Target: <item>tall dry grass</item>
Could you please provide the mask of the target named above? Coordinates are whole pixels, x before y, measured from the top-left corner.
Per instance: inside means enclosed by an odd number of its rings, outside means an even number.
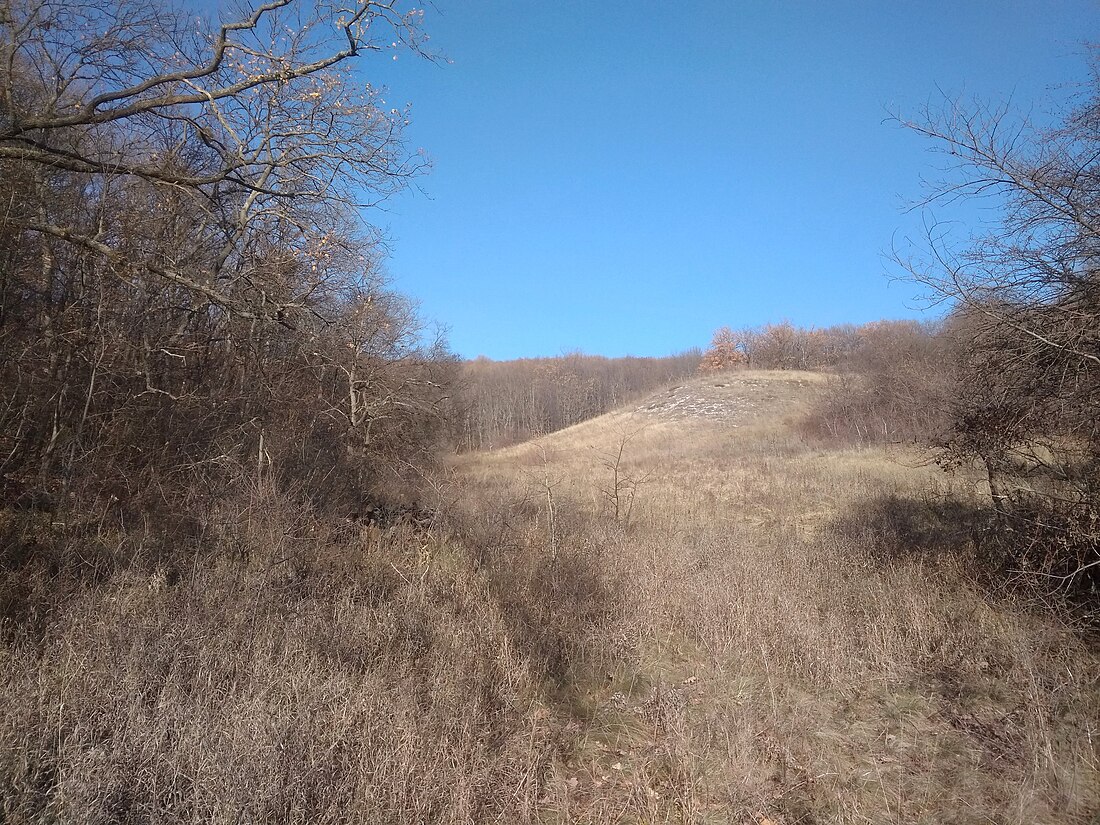
[[[81,544],[60,545],[38,517],[6,515],[0,676],[0,811],[8,822],[652,822],[673,823],[1086,822],[1100,807],[1100,658],[1090,631],[974,575],[970,561],[982,549],[959,515],[981,488],[939,477],[913,454],[807,443],[796,426],[819,382],[813,376],[759,373],[708,379],[695,389],[726,399],[737,414],[724,421],[668,420],[657,402],[649,414],[616,413],[508,450],[459,457],[439,489],[443,519],[429,527],[324,523],[296,504],[262,491],[204,513],[187,539],[91,530]]]
[[[7,822],[467,822],[532,820],[562,728],[543,686],[544,666],[462,550],[414,527],[328,526],[274,495],[259,495],[208,514],[205,536],[173,553],[122,547],[74,548],[43,567],[28,560],[43,553],[5,554],[7,606],[34,601],[34,610],[7,611],[0,657],[0,820]],[[48,524],[7,524],[9,540],[45,543]],[[98,575],[76,569],[81,555],[101,558]],[[107,546],[125,537],[102,535],[88,541]]]
[[[616,632],[623,651],[617,662],[591,675],[584,697],[588,719],[578,754],[558,768],[576,780],[564,818],[577,821],[970,822],[1080,822],[1100,810],[1099,663],[1093,633],[1063,613],[1029,602],[1019,589],[998,591],[976,562],[983,550],[963,517],[983,490],[965,477],[946,478],[914,452],[837,448],[803,440],[798,426],[821,379],[785,373],[745,373],[711,379],[725,398],[749,393],[739,415],[724,425],[619,413],[502,453],[475,457],[460,469],[482,496],[469,504],[474,512],[492,512],[494,502],[526,499],[533,510],[525,524],[551,542],[549,510],[556,509],[554,544],[586,554],[623,597]],[[626,443],[619,474],[641,480],[630,522],[616,521],[608,505],[610,459]]]

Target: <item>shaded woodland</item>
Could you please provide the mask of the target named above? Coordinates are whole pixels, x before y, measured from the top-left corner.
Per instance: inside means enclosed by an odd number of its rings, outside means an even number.
[[[418,50],[417,13],[366,2],[334,24],[326,11],[286,2],[268,2],[246,17],[210,27],[159,4],[89,3],[74,6],[39,2],[4,6],[0,47],[0,198],[0,491],[6,504],[118,520],[168,508],[194,514],[203,504],[253,485],[271,484],[323,507],[344,508],[404,475],[408,465],[428,461],[451,368],[443,347],[426,345],[412,303],[385,287],[378,236],[359,216],[359,202],[395,193],[420,171],[424,162],[401,145],[402,113],[383,107],[376,92],[352,78],[349,62],[391,44]]]

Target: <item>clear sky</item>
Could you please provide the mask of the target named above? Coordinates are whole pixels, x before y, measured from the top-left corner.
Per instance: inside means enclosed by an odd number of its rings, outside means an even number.
[[[944,93],[1012,102],[1039,115],[1087,73],[1084,41],[1100,37],[1100,2],[782,2],[735,0],[437,0],[424,19],[433,46],[452,62],[433,65],[409,55],[364,63],[364,76],[387,86],[390,104],[412,103],[411,147],[424,147],[434,166],[417,191],[401,195],[367,218],[388,230],[394,245],[388,268],[398,289],[420,300],[424,317],[449,326],[452,348],[464,357],[513,358],[576,350],[613,356],[666,354],[707,343],[714,328],[782,320],[812,326],[919,315],[915,286],[891,281],[886,253],[894,241],[919,232],[921,217],[902,208],[921,193],[920,181],[941,163],[920,139],[887,121],[891,111],[911,115]]]

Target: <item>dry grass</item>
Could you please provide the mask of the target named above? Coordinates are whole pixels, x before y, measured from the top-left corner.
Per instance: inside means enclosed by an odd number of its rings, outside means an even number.
[[[460,457],[443,492],[455,516],[430,530],[328,527],[268,493],[206,515],[194,539],[168,550],[101,533],[48,554],[49,524],[9,522],[0,678],[0,822],[712,822],[717,823],[1084,822],[1100,808],[1100,657],[1089,633],[1015,598],[996,595],[970,574],[965,502],[980,493],[938,477],[915,456],[805,443],[795,425],[812,398],[816,375],[750,373],[698,382],[654,399],[643,412],[622,411],[512,449]],[[682,416],[660,400],[689,396],[727,405],[729,416]]]
[[[1014,597],[995,595],[971,573],[972,548],[961,517],[978,492],[964,479],[945,479],[913,453],[823,447],[801,440],[794,425],[808,407],[817,376],[780,373],[743,373],[700,381],[658,397],[638,411],[614,414],[509,450],[465,459],[458,470],[481,495],[469,504],[484,514],[497,502],[527,498],[533,509],[528,524],[550,546],[549,505],[556,510],[553,545],[589,553],[602,579],[617,584],[623,596],[616,628],[627,650],[604,681],[590,680],[584,696],[590,714],[581,748],[557,771],[576,780],[564,818],[580,821],[805,822],[1081,822],[1100,809],[1100,762],[1097,749],[1100,662],[1092,636]],[[624,445],[619,475],[638,482],[629,523],[614,518],[610,504],[614,459]],[[683,415],[686,397],[709,412],[700,418]]]
[[[440,551],[436,538],[404,528],[325,531],[312,519],[295,518],[295,505],[269,497],[211,515],[203,541],[175,555],[129,553],[96,581],[81,581],[77,570],[8,564],[10,581],[22,577],[30,590],[55,596],[39,626],[6,622],[0,660],[0,822],[444,822],[529,821],[561,726],[541,703],[542,681],[467,558]]]

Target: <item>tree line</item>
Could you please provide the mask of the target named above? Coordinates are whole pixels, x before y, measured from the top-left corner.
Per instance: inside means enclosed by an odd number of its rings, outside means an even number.
[[[737,329],[722,327],[714,333],[710,345],[703,353],[699,368],[703,374],[739,368],[816,370],[829,369],[860,369],[863,362],[879,351],[892,349],[901,339],[919,338],[934,331],[936,323],[911,320],[882,320],[861,325],[845,324],[822,328],[801,328],[787,321]]]
[[[457,450],[493,449],[565,428],[634,400],[672,381],[682,380],[695,372],[700,361],[699,351],[688,351],[682,354],[660,358],[631,357],[611,358],[574,353],[552,358],[535,358],[500,361],[480,358],[462,363],[456,383],[449,432],[451,442]]]
[[[237,16],[212,21],[163,4],[98,0],[73,5],[32,0],[0,5],[0,468],[4,504],[98,513],[172,506],[194,494],[215,497],[241,485],[274,484],[326,505],[343,506],[428,457],[453,368],[443,346],[426,342],[412,304],[389,289],[381,273],[382,239],[361,217],[361,205],[390,197],[423,169],[425,160],[402,143],[405,113],[386,106],[379,92],[356,78],[351,66],[365,55],[400,48],[420,51],[419,13],[398,3],[366,0],[344,8],[271,0]]]

